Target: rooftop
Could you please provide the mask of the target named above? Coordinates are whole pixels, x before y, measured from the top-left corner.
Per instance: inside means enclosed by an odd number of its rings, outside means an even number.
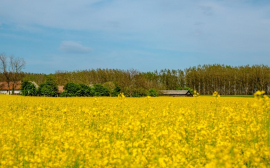
[[[10,81],[9,86],[8,88],[8,83],[6,82],[0,82],[0,90],[12,90],[13,88],[13,82],[11,82]],[[15,86],[14,90],[20,90],[21,88],[21,82],[19,81],[17,82],[15,82]]]
[[[174,94],[181,95],[192,94],[187,90],[160,90],[163,94],[174,95]]]

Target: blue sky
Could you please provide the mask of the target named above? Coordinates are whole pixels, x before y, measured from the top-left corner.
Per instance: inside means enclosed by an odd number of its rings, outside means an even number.
[[[0,53],[24,58],[26,62],[25,72],[44,73],[53,73],[58,70],[67,71],[102,68],[135,69],[142,71],[150,71],[164,69],[182,69],[201,64],[223,64],[232,65],[261,64],[270,65],[270,1],[266,0],[87,0],[48,0],[44,1],[32,0],[17,1],[13,0],[0,0]]]

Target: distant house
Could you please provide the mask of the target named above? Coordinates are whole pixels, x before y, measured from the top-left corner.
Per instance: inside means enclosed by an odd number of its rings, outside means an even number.
[[[21,81],[17,81],[19,82],[15,82],[15,85],[12,81],[11,83],[10,81],[9,86],[8,88],[8,83],[6,82],[0,82],[0,94],[12,94],[13,87],[13,83],[14,85],[14,94],[20,94],[21,92]]]
[[[0,82],[0,94],[12,94],[13,84],[13,82],[11,82],[10,81],[9,88],[8,90],[8,86],[7,82]],[[14,88],[14,94],[16,95],[21,94],[21,90],[22,84],[21,86],[22,82],[20,81],[19,81],[15,83]],[[64,86],[58,86],[58,92],[57,90],[58,97],[64,90]],[[32,81],[28,81],[34,84],[37,89],[38,89],[39,86],[34,82]],[[9,93],[8,91],[9,89]]]
[[[163,96],[167,96],[180,97],[191,97],[194,95],[189,92],[191,91],[185,90],[160,90],[160,92],[161,92]]]

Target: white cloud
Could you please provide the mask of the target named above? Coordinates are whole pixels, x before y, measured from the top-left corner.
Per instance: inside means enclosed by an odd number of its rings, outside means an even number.
[[[91,52],[91,48],[84,46],[77,42],[71,41],[62,41],[60,45],[59,49],[64,52],[74,54],[83,54]]]
[[[270,2],[263,5],[259,5],[255,7],[246,0],[237,1],[233,0],[224,1],[214,0],[197,0],[193,1],[177,0],[173,0],[169,1],[165,0],[139,0],[135,1],[127,0],[115,0],[111,1],[99,0],[91,0],[87,1],[81,0],[74,1],[58,0],[59,1],[51,0],[42,1],[30,0],[21,1],[11,0],[1,0],[0,13],[0,18],[6,23],[13,23],[23,25],[27,28],[35,25],[39,28],[45,27],[68,30],[98,31],[108,35],[107,39],[112,40],[119,40],[123,35],[127,34],[126,38],[134,38],[142,43],[146,43],[152,47],[155,45],[174,50],[184,50],[207,51],[215,49],[226,50],[240,50],[244,51],[253,50],[265,50],[269,53],[270,35],[270,23],[269,16]]]

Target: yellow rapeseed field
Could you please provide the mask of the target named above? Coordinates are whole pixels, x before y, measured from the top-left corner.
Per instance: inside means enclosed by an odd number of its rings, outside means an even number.
[[[266,98],[228,98],[218,97],[166,97],[126,98],[122,97],[114,98],[105,97],[95,98],[63,98],[31,97],[0,95],[0,167],[125,167],[215,167],[270,167],[270,101]]]

